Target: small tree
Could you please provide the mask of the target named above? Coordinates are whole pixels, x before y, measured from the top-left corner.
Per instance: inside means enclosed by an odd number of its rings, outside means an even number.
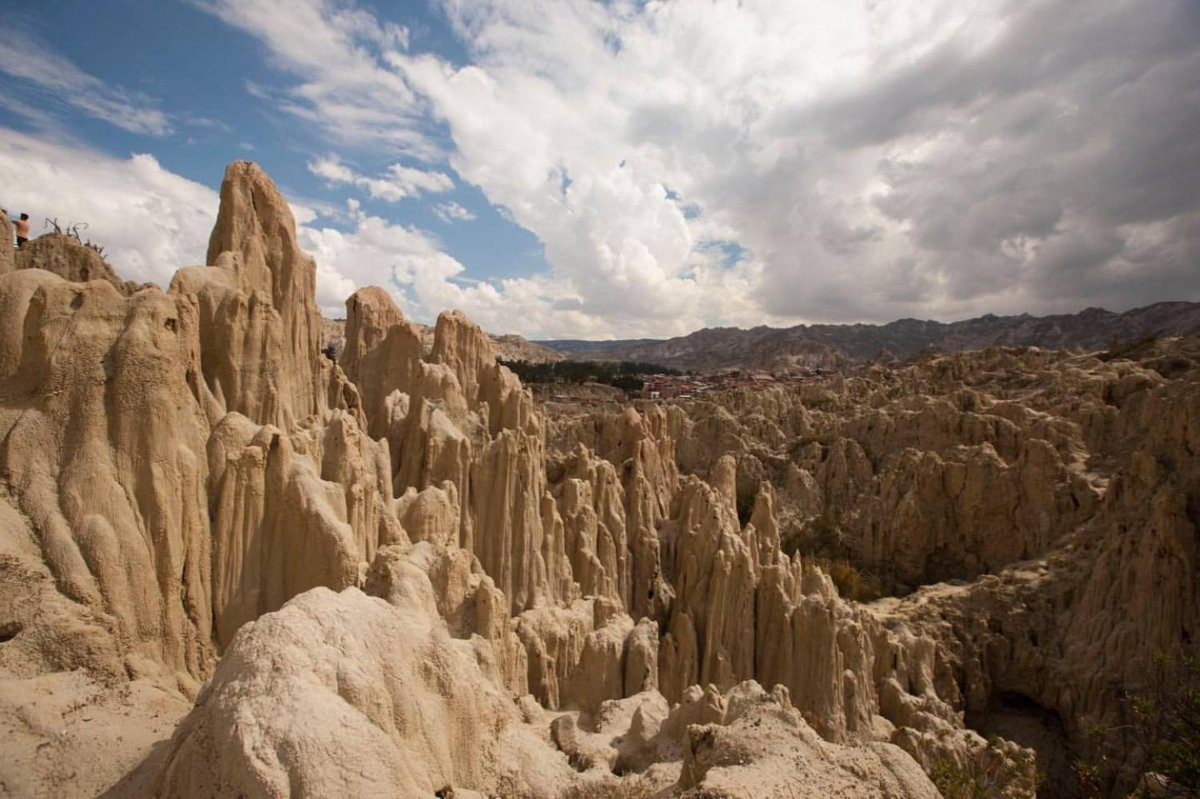
[[[1186,648],[1173,655],[1158,650],[1151,656],[1145,690],[1128,694],[1126,698],[1130,725],[1118,728],[1109,728],[1102,724],[1092,725],[1088,731],[1093,750],[1099,753],[1093,760],[1075,760],[1073,767],[1083,795],[1089,797],[1106,797],[1112,784],[1115,766],[1104,753],[1106,739],[1117,730],[1126,730],[1125,746],[1129,746],[1129,763],[1144,779],[1131,795],[1162,797],[1200,797],[1200,658],[1194,649]]]
[[[1174,656],[1157,651],[1152,658],[1150,686],[1146,692],[1130,697],[1131,709],[1146,770],[1161,777],[1163,795],[1200,797],[1200,658],[1195,651],[1185,651]]]

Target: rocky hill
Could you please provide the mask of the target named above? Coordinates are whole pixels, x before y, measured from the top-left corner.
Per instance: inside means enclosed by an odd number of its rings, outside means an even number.
[[[1035,317],[1027,315],[1001,317],[992,315],[951,323],[905,319],[883,325],[801,325],[789,328],[710,328],[670,340],[601,342],[551,341],[539,342],[574,358],[644,361],[679,368],[785,368],[793,366],[835,366],[871,360],[905,360],[925,350],[966,351],[1001,345],[1096,351],[1109,347],[1114,340],[1126,342],[1149,335],[1175,335],[1200,331],[1200,302],[1164,302],[1118,314],[1094,307],[1075,314]]]
[[[518,335],[510,334],[499,335],[489,334],[489,339],[497,358],[507,361],[524,361],[530,363],[556,362],[566,360],[567,356],[556,350],[532,342]],[[340,356],[345,346],[345,319],[321,319],[321,342],[322,350],[332,355],[335,360]],[[415,323],[422,336],[423,351],[428,354],[432,351],[436,328]]]
[[[0,785],[11,796],[494,796],[1033,797],[1042,772],[1051,796],[1124,795],[1153,769],[1130,700],[1154,688],[1153,655],[1183,653],[1200,635],[1200,343],[1195,336],[1157,340],[1101,356],[1020,346],[933,356],[903,367],[877,365],[848,378],[685,403],[552,415],[496,357],[491,338],[458,311],[439,315],[430,346],[382,288],[362,288],[347,300],[343,350],[334,361],[323,353],[313,260],[298,248],[289,205],[256,164],[229,165],[205,265],[179,269],[168,288],[128,286],[63,250],[61,259],[0,261],[0,736]],[[1071,763],[1094,764],[1085,787]]]

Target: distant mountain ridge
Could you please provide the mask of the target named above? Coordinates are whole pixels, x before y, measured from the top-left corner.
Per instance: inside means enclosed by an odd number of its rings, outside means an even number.
[[[1178,301],[1158,303],[1120,313],[1090,307],[1078,313],[1035,317],[1028,314],[1005,316],[988,315],[951,323],[906,318],[886,324],[830,324],[800,325],[788,328],[706,328],[682,337],[663,340],[633,340],[608,342],[540,341],[534,343],[557,350],[570,358],[610,359],[651,362],[673,367],[703,369],[744,367],[761,368],[785,368],[793,366],[834,366],[870,359],[907,359],[928,348],[958,351],[979,349],[995,345],[1094,350],[1107,348],[1113,340],[1126,341],[1151,334],[1176,335],[1200,330],[1200,303]]]

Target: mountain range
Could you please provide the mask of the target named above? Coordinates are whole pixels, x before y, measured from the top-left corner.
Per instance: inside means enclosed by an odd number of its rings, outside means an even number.
[[[749,329],[725,327],[703,329],[685,336],[662,340],[643,339],[607,341],[549,340],[534,342],[563,353],[567,358],[650,362],[678,368],[709,369],[746,367],[755,368],[786,368],[794,366],[836,366],[868,360],[905,360],[925,350],[968,351],[997,345],[1092,350],[1108,348],[1115,341],[1124,342],[1150,335],[1177,335],[1200,330],[1200,302],[1162,302],[1120,313],[1092,307],[1075,314],[998,316],[991,314],[952,323],[904,318],[887,324],[818,324],[779,328],[760,326]]]

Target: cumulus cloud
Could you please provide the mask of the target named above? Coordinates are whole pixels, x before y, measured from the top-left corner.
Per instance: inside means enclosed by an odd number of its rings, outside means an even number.
[[[136,154],[122,160],[91,149],[60,143],[0,128],[0,181],[4,194],[2,201],[10,213],[29,213],[36,236],[45,218],[57,218],[61,224],[87,223],[86,235],[105,247],[106,256],[123,278],[140,282],[151,281],[166,287],[178,267],[204,263],[209,235],[220,199],[213,189],[186,179],[165,169],[151,154]]]
[[[281,90],[255,83],[252,90],[286,114],[310,123],[342,143],[379,146],[425,159],[438,156],[440,149],[431,137],[423,102],[407,85],[404,78],[380,63],[384,53],[404,50],[409,45],[407,28],[381,20],[366,10],[340,0],[193,0],[195,5],[261,40],[272,63],[300,82]]]
[[[442,250],[440,241],[431,233],[365,213],[353,199],[347,204],[353,224],[348,231],[310,223],[298,226],[299,245],[314,256],[318,264],[318,301],[327,316],[343,316],[345,298],[357,287],[374,284],[387,288],[408,317],[430,324],[443,309],[461,309],[486,329],[501,332],[520,330],[526,317],[539,320],[539,329],[564,337],[579,331],[598,336],[608,333],[608,328],[570,306],[555,302],[579,297],[572,285],[547,276],[499,280],[494,283],[467,278],[465,266]]]
[[[550,268],[521,278],[479,282],[427,232],[352,209],[303,219],[300,233],[321,264],[322,305],[336,307],[350,287],[384,282],[416,316],[459,306],[497,332],[571,336],[674,335],[705,325],[964,317],[987,312],[1053,312],[1099,304],[1117,310],[1162,299],[1200,299],[1200,6],[1192,0],[1090,0],[865,0],[804,4],[788,0],[679,0],[672,2],[561,0],[437,0],[469,57],[464,64],[412,50],[406,30],[344,0],[194,0],[225,21],[258,38],[286,83],[252,88],[258,98],[299,119],[379,163],[412,158],[439,165],[428,171],[398,165],[380,175],[362,174],[335,156],[314,160],[309,168],[326,180],[386,201],[452,189],[446,169],[478,188],[505,217],[537,235]],[[443,200],[430,209],[444,221],[464,218],[461,206]]]
[[[88,147],[38,138],[0,127],[0,186],[4,187],[3,205],[12,213],[29,212],[37,235],[43,218],[57,218],[61,224],[88,223],[84,234],[105,247],[107,257],[122,278],[168,286],[177,268],[203,263],[219,203],[215,190],[172,173],[147,153],[118,159]],[[548,284],[543,278],[506,280],[495,285],[466,278],[464,266],[444,251],[434,235],[367,214],[354,199],[343,209],[292,197],[290,203],[301,248],[315,256],[317,300],[326,316],[343,317],[345,299],[359,287],[376,284],[390,289],[405,312],[419,321],[432,322],[441,310],[459,307],[493,331],[515,330],[522,315],[544,318],[547,328],[564,335],[573,330],[602,332],[571,310],[554,310],[547,297],[570,297],[570,286]]]
[[[476,218],[475,214],[454,201],[444,202],[434,206],[434,213],[444,222],[449,224],[455,221],[470,221]]]
[[[752,308],[761,320],[885,320],[907,315],[956,317],[985,312],[1052,311],[1100,303],[1117,309],[1165,298],[1200,298],[1197,263],[1187,261],[1200,204],[1200,7],[1183,0],[1138,4],[1052,0],[1026,2],[797,4],[792,2],[599,4],[445,0],[444,7],[475,61],[458,70],[435,58],[401,55],[392,59],[450,126],[455,170],[542,239],[552,265],[581,288],[584,310],[611,319],[661,317],[731,321]],[[746,292],[717,302],[689,265],[708,240],[736,240],[749,254],[748,278],[720,282],[721,292]],[[681,216],[681,201],[698,210]]]
[[[323,178],[330,184],[349,184],[365,190],[371,198],[394,202],[409,197],[415,197],[423,193],[440,193],[454,189],[453,180],[446,174],[436,171],[427,171],[398,164],[390,165],[385,174],[374,178],[361,175],[342,162],[335,153],[308,162],[308,168],[311,173]]]
[[[85,72],[68,59],[54,52],[30,33],[7,24],[0,28],[0,70],[19,80],[22,85],[36,92],[39,105],[53,107],[63,105],[131,132],[159,136],[172,133],[172,124],[167,114],[155,107],[155,102],[144,94],[108,84]],[[51,124],[52,118],[39,109],[31,113],[33,107],[7,92],[0,96],[0,103],[44,127]],[[196,119],[190,122],[200,124],[208,120]]]

